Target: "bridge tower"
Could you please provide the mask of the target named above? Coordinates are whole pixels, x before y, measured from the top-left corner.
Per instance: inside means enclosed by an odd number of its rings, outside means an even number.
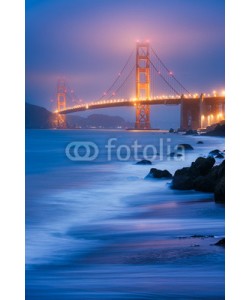
[[[61,79],[58,80],[57,89],[57,113],[58,111],[57,118],[57,126],[60,128],[66,128],[66,116],[61,114],[60,115],[60,111],[66,109],[66,94],[67,92],[65,80]]]
[[[136,105],[136,116],[135,129],[151,129],[150,122],[150,105],[146,104],[141,104],[139,99],[150,100],[150,61],[149,42],[138,42],[136,46],[136,99],[138,103]]]

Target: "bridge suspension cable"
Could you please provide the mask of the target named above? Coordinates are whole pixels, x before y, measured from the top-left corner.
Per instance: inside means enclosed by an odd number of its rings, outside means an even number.
[[[109,100],[114,97],[117,96],[118,92],[128,83],[129,78],[131,78],[134,73],[135,69],[135,65],[134,65],[123,82],[122,83],[112,94],[109,98],[108,100]]]
[[[114,93],[114,90],[116,90],[115,87],[120,80],[121,80],[122,76],[125,72],[126,69],[129,64],[134,53],[134,48],[133,50],[129,56],[125,64],[121,70],[118,74],[111,86],[108,88],[98,100],[99,101],[104,99],[109,97],[110,92],[113,93]],[[112,95],[112,93],[110,97],[114,96]]]
[[[181,89],[187,93],[190,94],[190,93],[183,85],[174,75],[167,67],[160,58],[158,54],[156,52],[152,47],[150,47],[152,52],[162,67],[166,70],[169,77],[170,79],[171,77],[176,84],[177,82],[177,84],[180,88]]]
[[[154,69],[162,79],[174,93],[180,96],[180,93],[168,82],[159,70],[153,63],[150,59],[150,63]]]
[[[159,67],[157,68],[156,66],[153,62],[151,58],[149,58],[148,57],[150,64],[157,73],[167,85],[176,95],[180,96],[181,94],[181,93],[177,91],[178,90],[174,88],[163,75]],[[142,49],[143,54],[145,55],[145,51]]]
[[[66,95],[69,96],[69,97],[73,103],[78,101],[80,100],[80,96],[79,98],[77,94],[76,96],[75,90],[71,88],[71,85],[70,87],[67,81],[66,83]]]

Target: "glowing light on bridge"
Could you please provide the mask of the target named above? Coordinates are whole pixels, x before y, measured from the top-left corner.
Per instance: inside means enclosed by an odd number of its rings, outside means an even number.
[[[118,76],[110,87],[104,91],[102,97],[91,102],[81,104],[82,100],[74,101],[74,99],[71,107],[66,107],[66,95],[67,91],[74,94],[74,90],[68,89],[66,90],[64,86],[57,92],[64,95],[63,105],[59,106],[55,112],[63,116],[68,113],[90,109],[102,108],[105,107],[132,106],[136,106],[136,126],[140,129],[150,128],[150,113],[149,106],[155,104],[179,104],[186,109],[185,105],[189,106],[197,105],[199,111],[203,111],[203,115],[198,114],[195,116],[195,127],[199,123],[202,127],[210,125],[223,119],[224,105],[223,107],[224,99],[221,97],[225,96],[225,91],[218,91],[214,90],[209,94],[190,93],[175,77],[172,71],[169,70],[159,58],[157,54],[154,54],[157,60],[157,64],[154,65],[149,58],[149,53],[155,50],[149,48],[148,41],[142,43],[138,40],[136,41],[142,45],[137,44],[137,61],[126,79],[124,81],[122,76],[127,73],[123,71],[127,64],[125,66],[117,75]],[[162,93],[158,96],[154,89],[156,95],[150,96],[150,78],[149,66],[153,67],[154,75],[152,80],[158,80],[162,78],[167,85],[169,93],[168,95]],[[135,81],[137,89],[135,94],[132,94],[131,88],[124,85],[127,81],[128,78],[135,78],[129,77],[131,73],[132,75],[134,68],[138,74],[145,73],[147,80],[145,85],[143,78],[141,81],[140,76],[136,77],[139,82],[139,84]],[[131,94],[132,97],[124,99],[118,97],[124,97],[124,91]],[[144,64],[139,64],[140,60],[144,60]],[[145,48],[149,49],[145,55]],[[153,81],[152,87],[156,88]],[[186,122],[184,117],[183,119],[183,124]],[[201,102],[201,94],[203,98],[203,101]],[[145,60],[147,60],[146,67],[145,66]],[[196,121],[200,119],[200,123]]]
[[[207,125],[210,126],[211,124],[211,116],[209,114],[207,117]]]
[[[201,128],[204,128],[204,124],[205,116],[203,115],[201,115]]]
[[[220,121],[224,119],[224,117],[222,113],[218,113],[217,116],[217,121]]]

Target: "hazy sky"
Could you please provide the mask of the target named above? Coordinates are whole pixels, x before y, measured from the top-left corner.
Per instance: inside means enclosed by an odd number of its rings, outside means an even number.
[[[57,79],[62,76],[66,77],[69,84],[80,98],[87,102],[99,98],[110,85],[124,64],[135,45],[136,40],[149,39],[151,44],[168,67],[173,70],[176,77],[192,92],[209,92],[224,89],[225,47],[224,41],[225,35],[224,0],[107,0],[26,0],[26,101],[43,106],[51,110],[56,108],[50,100],[55,99]],[[152,110],[152,123],[156,126],[177,127],[179,122],[178,107],[154,106]],[[133,108],[94,110],[93,113],[107,113],[113,115],[120,115],[131,121],[135,120]]]

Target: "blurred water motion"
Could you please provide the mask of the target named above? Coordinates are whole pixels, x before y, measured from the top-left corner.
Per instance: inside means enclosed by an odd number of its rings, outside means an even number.
[[[224,206],[214,203],[212,195],[190,191],[172,191],[164,180],[147,181],[143,179],[151,167],[135,165],[133,160],[121,162],[114,158],[107,162],[104,147],[109,137],[115,137],[122,143],[128,144],[137,139],[144,144],[153,144],[157,145],[159,138],[169,136],[161,132],[139,133],[116,131],[27,130],[26,139],[26,299],[78,299],[200,299],[224,299],[224,248],[212,245],[224,234]],[[171,143],[189,143],[194,146],[195,150],[187,154],[184,162],[155,160],[153,163],[157,169],[167,169],[172,173],[177,169],[188,165],[199,155],[207,155],[210,150],[217,149],[224,150],[224,139],[220,138],[202,137],[204,145],[196,145],[197,137],[171,135]],[[68,160],[64,152],[66,146],[70,141],[90,140],[98,144],[101,150],[97,161],[85,163],[75,163]]]

